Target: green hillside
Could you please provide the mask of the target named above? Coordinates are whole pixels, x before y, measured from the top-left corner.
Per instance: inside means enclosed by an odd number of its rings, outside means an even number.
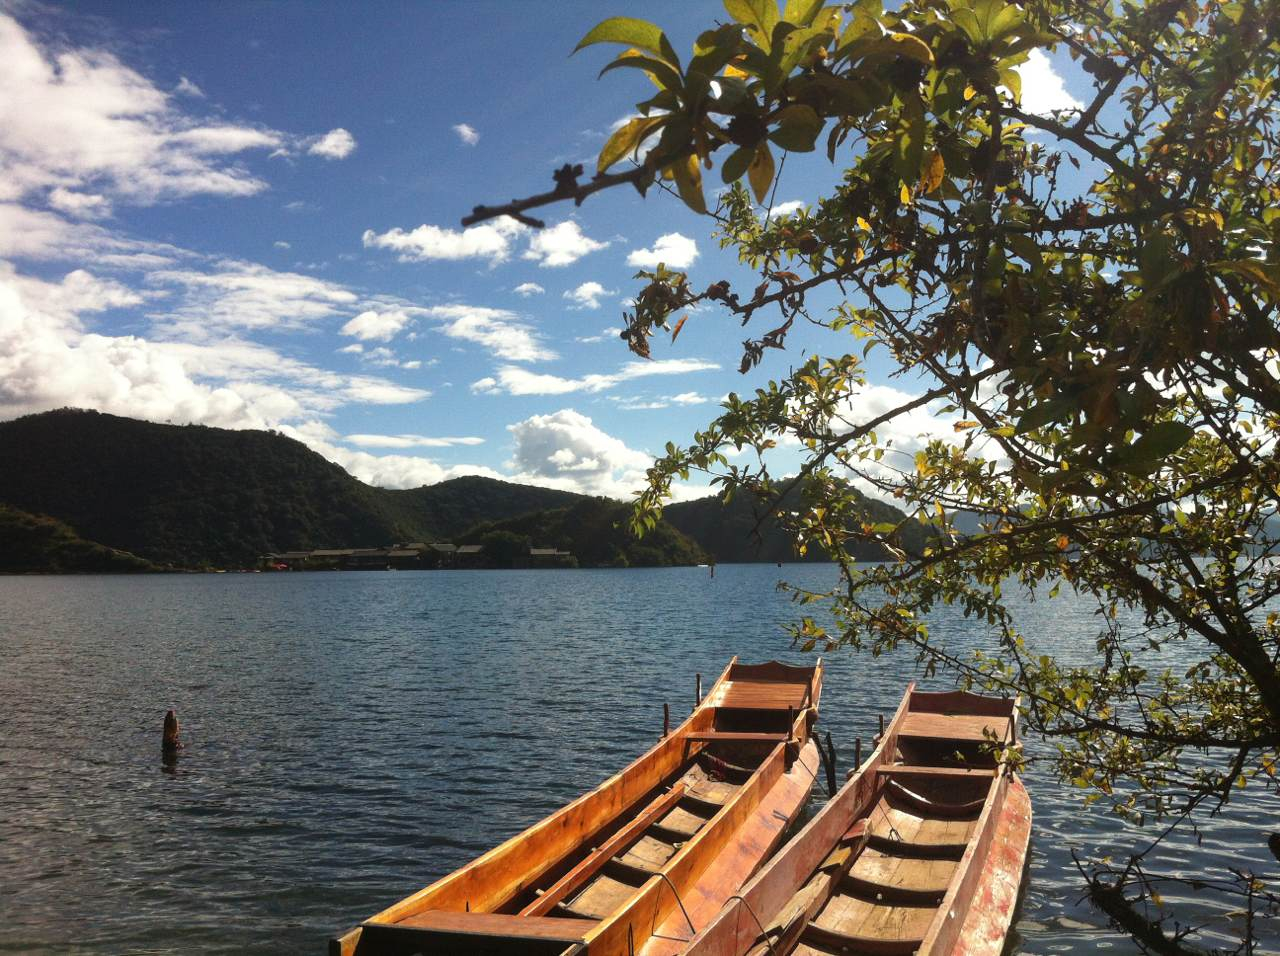
[[[582,496],[472,476],[404,492],[369,487],[298,442],[277,433],[157,424],[81,410],[59,410],[0,423],[0,501],[24,511],[53,516],[86,538],[163,564],[187,567],[252,565],[263,552],[331,547],[376,547],[399,541],[445,540],[480,521],[501,519],[545,508],[562,507]]]
[[[34,515],[0,504],[0,573],[43,572],[91,572],[95,573],[155,571],[151,563],[126,552],[118,551],[83,539],[64,523],[41,515]]]
[[[785,562],[796,561],[825,562],[831,559],[822,548],[811,548],[802,559],[796,552],[793,536],[772,517],[759,521],[765,510],[758,500],[740,494],[727,505],[714,497],[667,505],[663,512],[663,518],[677,529],[695,540],[718,562]],[[863,496],[865,520],[871,524],[904,522],[898,536],[897,544],[910,554],[921,554],[930,532],[915,520],[906,520],[902,511],[890,505]],[[860,543],[852,549],[859,561],[881,561],[890,557],[884,548],[874,543]],[[799,496],[793,491],[783,502],[782,510],[796,510]]]
[[[507,520],[480,525],[463,537],[466,542],[485,543],[487,552],[500,550],[489,545],[508,544],[514,554],[531,546],[553,548],[572,553],[578,565],[584,567],[658,567],[706,563],[709,557],[696,542],[663,520],[642,539],[635,539],[627,528],[632,509],[630,504],[606,498],[584,498],[565,508],[546,510]]]

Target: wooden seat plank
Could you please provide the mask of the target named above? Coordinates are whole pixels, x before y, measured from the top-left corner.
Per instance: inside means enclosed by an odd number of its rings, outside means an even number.
[[[701,731],[688,734],[686,739],[691,741],[706,742],[769,742],[774,743],[787,741],[791,737],[786,733],[707,731]]]
[[[808,685],[800,683],[754,681],[726,681],[712,700],[707,701],[713,706],[730,709],[771,710],[801,709],[807,701]]]
[[[454,912],[429,910],[409,915],[394,923],[382,924],[371,922],[364,925],[405,927],[454,934],[492,936],[531,939],[562,940],[566,942],[582,942],[585,932],[594,924],[591,920],[557,917],[536,917],[474,912]]]
[[[904,716],[899,732],[899,737],[918,738],[951,739],[964,742],[980,742],[991,739],[983,732],[987,730],[994,732],[996,740],[1003,741],[1009,738],[1011,720],[1006,717],[975,715],[958,715],[924,712],[910,712]]]
[[[925,778],[993,778],[997,772],[994,768],[963,767],[917,766],[900,764],[879,767],[877,771],[880,775],[889,776]]]

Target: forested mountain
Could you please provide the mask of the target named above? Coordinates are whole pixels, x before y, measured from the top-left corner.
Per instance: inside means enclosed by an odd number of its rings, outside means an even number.
[[[464,477],[410,490],[387,490],[366,485],[296,440],[271,432],[158,424],[68,408],[0,423],[0,504],[64,523],[56,533],[43,525],[48,541],[67,541],[64,533],[162,565],[181,567],[245,567],[264,553],[321,548],[379,547],[405,541],[475,541],[495,531],[528,539],[530,545],[571,551],[582,565],[664,565],[722,561],[797,561],[789,536],[772,520],[763,524],[760,543],[752,540],[756,509],[744,497],[724,506],[715,497],[668,506],[660,526],[637,542],[627,534],[627,503],[479,477]],[[900,521],[903,513],[890,506],[867,499],[868,521]],[[910,521],[903,531],[903,547],[918,552],[927,533]],[[12,518],[0,530],[0,549],[23,527],[29,539],[36,526]],[[874,561],[885,556],[871,548],[860,557]],[[826,560],[825,555],[811,553],[807,560]]]
[[[706,563],[709,557],[698,544],[663,520],[640,540],[629,532],[631,504],[606,498],[584,498],[567,507],[536,512],[524,516],[478,526],[462,540],[486,544],[486,553],[496,553],[507,547],[514,554],[529,547],[554,547],[571,553],[579,566],[590,567],[667,566]]]
[[[727,505],[716,496],[668,505],[663,512],[664,519],[699,543],[717,562],[752,562],[829,561],[829,555],[820,548],[811,548],[803,558],[796,553],[793,537],[772,517],[758,520],[765,510],[758,500],[739,494]],[[911,554],[920,554],[929,536],[929,530],[914,520],[906,520],[902,510],[870,498],[862,497],[866,521],[872,524],[903,522],[896,544]],[[852,549],[858,560],[880,561],[890,557],[883,547],[872,543],[860,543]],[[793,491],[783,499],[782,510],[794,510],[798,505],[798,495]]]
[[[0,503],[0,573],[17,573],[34,571],[111,573],[156,570],[151,563],[126,552],[115,550],[83,539],[64,523],[44,516],[33,515]]]
[[[0,501],[22,510],[60,519],[85,538],[162,563],[186,567],[251,565],[265,552],[332,547],[376,547],[399,541],[446,540],[481,521],[503,519],[539,509],[562,507],[582,496],[472,476],[403,492],[369,487],[297,441],[277,433],[157,424],[81,410],[59,410],[0,423]]]

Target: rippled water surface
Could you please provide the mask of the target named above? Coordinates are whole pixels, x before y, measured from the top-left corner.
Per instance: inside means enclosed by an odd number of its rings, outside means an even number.
[[[22,952],[147,953],[321,953],[327,937],[447,872],[588,789],[646,749],[661,732],[663,701],[679,716],[693,704],[695,672],[709,685],[730,658],[799,660],[780,628],[797,610],[774,586],[780,577],[818,587],[835,579],[829,566],[753,566],[701,569],[31,578],[0,578],[0,950]],[[1101,811],[1088,812],[1033,768],[1028,775],[1036,815],[1030,881],[1019,927],[1021,953],[1135,951],[1081,900],[1069,850],[1123,849],[1127,836]],[[878,713],[891,714],[913,669],[909,661],[839,654],[829,659],[820,721],[842,750],[841,773],[850,764],[855,734],[870,742]],[[1189,840],[1171,845],[1163,860],[1186,871],[1228,863],[1277,878],[1262,836],[1280,817],[1280,803],[1252,801],[1209,823],[1198,846]],[[1023,622],[1047,650],[1068,653],[1091,642],[1089,609],[1058,601],[1027,605]],[[174,769],[162,768],[158,747],[163,712],[177,707],[187,747]],[[1223,944],[1236,916],[1203,906],[1201,944]],[[980,626],[958,618],[934,623],[957,644],[981,644],[989,637]]]

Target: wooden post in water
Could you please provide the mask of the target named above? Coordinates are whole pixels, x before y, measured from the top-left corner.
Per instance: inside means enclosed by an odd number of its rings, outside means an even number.
[[[861,738],[857,737],[855,740],[855,754],[854,769],[855,771],[861,767],[862,761],[862,749]]]
[[[669,704],[664,702],[664,708],[663,738],[668,737],[670,730],[670,717]]]
[[[826,732],[826,746],[827,750],[826,771],[829,793],[829,797],[833,797],[838,790],[837,782],[836,753],[830,732]]]
[[[695,709],[699,706],[702,698],[701,679],[701,673],[696,674],[695,697]]]
[[[183,745],[180,739],[180,729],[175,710],[169,708],[164,718],[162,737],[162,753],[167,756],[175,755],[178,750],[182,749]]]

